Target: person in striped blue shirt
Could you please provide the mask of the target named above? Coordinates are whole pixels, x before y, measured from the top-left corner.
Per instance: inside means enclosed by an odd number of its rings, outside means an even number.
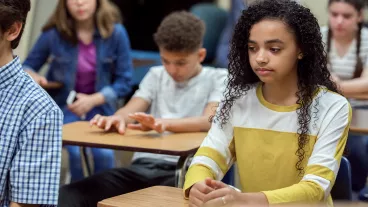
[[[0,121],[0,207],[56,206],[58,195],[61,159],[62,131],[63,116],[60,109],[42,88],[36,84],[27,73],[23,71],[19,57],[13,55],[13,49],[17,48],[23,32],[27,14],[30,9],[30,0],[0,0]]]

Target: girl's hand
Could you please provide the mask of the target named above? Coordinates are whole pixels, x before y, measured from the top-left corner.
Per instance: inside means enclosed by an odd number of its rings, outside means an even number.
[[[206,179],[206,181],[205,181],[211,188],[216,189],[204,196],[204,201],[203,199],[204,205],[202,206],[206,207],[215,206],[213,207],[221,206],[232,207],[245,205],[244,201],[242,204],[242,193],[239,192],[229,186],[223,182],[210,179]]]
[[[77,100],[73,103],[69,105],[68,104],[68,109],[78,116],[81,117],[86,114],[93,109],[96,105],[93,95],[88,95],[80,93],[78,93],[76,97],[77,97]]]
[[[207,181],[203,181],[197,183],[192,186],[189,192],[189,206],[192,207],[199,207],[203,206],[204,202],[203,202],[205,195],[215,190],[206,184],[208,184],[208,182]]]

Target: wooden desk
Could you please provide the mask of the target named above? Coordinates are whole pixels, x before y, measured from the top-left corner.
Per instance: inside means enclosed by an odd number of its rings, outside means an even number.
[[[189,207],[188,201],[183,198],[182,189],[169,187],[159,186],[155,186],[153,187],[140,190],[100,201],[97,206],[100,207],[150,207],[154,206],[167,207]],[[341,203],[336,203],[335,201],[334,206],[337,207],[368,207],[368,203],[355,202]],[[310,205],[303,205],[297,206],[294,204],[289,207],[310,207]],[[286,205],[281,205],[284,207]]]
[[[368,134],[368,109],[353,109],[352,120],[350,128],[350,132],[357,134]]]
[[[144,132],[131,130],[127,130],[126,135],[121,135],[115,132],[106,132],[96,127],[91,127],[88,122],[74,122],[74,123],[63,125],[63,145],[75,145],[83,147],[90,147],[103,148],[139,152],[145,152],[180,156],[177,168],[176,176],[177,180],[177,185],[181,187],[183,184],[186,171],[186,167],[190,159],[197,150],[207,133],[179,133],[173,134],[171,133],[159,134],[155,132]],[[83,161],[87,164],[87,169],[90,168],[85,155]],[[86,155],[84,148],[83,149],[83,154]]]
[[[183,198],[182,189],[178,188],[159,186],[148,188],[126,194],[107,199],[104,200],[98,203],[97,207],[154,207],[158,206],[163,207],[188,207],[188,201]]]
[[[62,88],[63,84],[59,82],[49,82],[45,85],[42,85],[40,86],[46,90],[49,90],[58,89]]]

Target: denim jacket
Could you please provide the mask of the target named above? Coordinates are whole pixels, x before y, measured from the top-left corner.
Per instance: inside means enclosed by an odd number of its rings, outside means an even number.
[[[110,115],[116,111],[117,100],[127,95],[130,93],[132,84],[132,73],[133,73],[129,38],[125,29],[121,24],[115,24],[113,33],[110,37],[103,39],[97,29],[94,35],[93,41],[96,47],[96,54],[97,58],[96,65],[96,78],[95,91],[101,93],[105,97],[106,103],[100,107],[105,115]],[[66,106],[66,100],[71,90],[74,90],[77,70],[78,52],[78,45],[73,44],[63,39],[57,29],[55,28],[43,32],[36,43],[23,64],[23,69],[29,69],[38,72],[46,61],[50,63],[46,77],[48,81],[56,81],[62,83],[63,87],[54,94],[50,94],[61,109]]]

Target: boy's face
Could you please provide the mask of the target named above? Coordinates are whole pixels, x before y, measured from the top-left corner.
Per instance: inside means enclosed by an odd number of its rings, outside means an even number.
[[[169,74],[174,80],[176,82],[183,82],[187,81],[196,75],[197,75],[201,68],[201,63],[204,59],[206,55],[206,51],[203,47],[191,53],[185,52],[171,52],[164,49],[160,47],[160,52],[162,63]]]
[[[280,83],[291,78],[296,78],[298,57],[300,54],[300,50],[297,44],[295,36],[284,22],[277,20],[263,20],[253,25],[251,30],[248,45],[249,61],[253,70],[262,82],[269,83],[275,82]]]

